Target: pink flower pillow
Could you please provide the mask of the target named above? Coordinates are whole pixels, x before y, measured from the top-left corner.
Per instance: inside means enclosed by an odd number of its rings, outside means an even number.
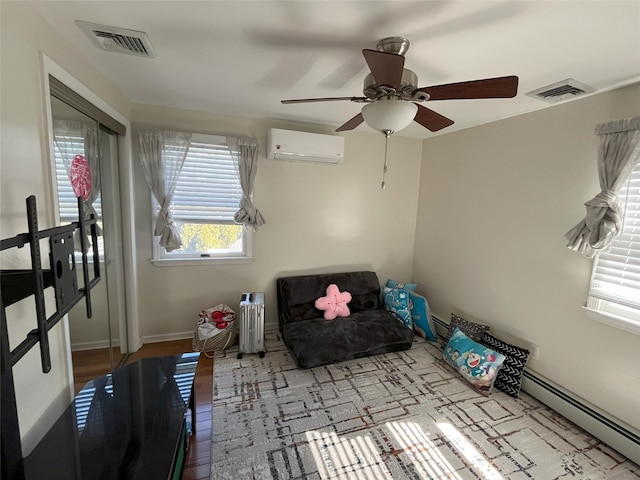
[[[318,298],[315,302],[315,307],[320,310],[324,310],[324,318],[327,320],[332,320],[339,316],[342,317],[350,316],[350,311],[347,305],[351,300],[353,298],[349,292],[340,292],[336,284],[330,284],[326,290],[326,296]]]

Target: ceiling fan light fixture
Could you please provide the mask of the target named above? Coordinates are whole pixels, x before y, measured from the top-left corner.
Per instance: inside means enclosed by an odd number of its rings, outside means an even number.
[[[389,132],[397,132],[407,127],[413,120],[417,112],[418,108],[414,103],[395,98],[381,99],[366,105],[362,108],[362,115],[368,126],[375,130],[386,134]]]

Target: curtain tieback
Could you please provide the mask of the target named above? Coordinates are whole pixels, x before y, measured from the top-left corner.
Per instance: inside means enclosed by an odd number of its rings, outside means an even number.
[[[244,194],[241,199],[239,210],[235,213],[234,218],[235,221],[246,226],[252,226],[255,232],[257,226],[262,226],[265,222],[260,212],[253,204],[249,195]]]
[[[256,209],[251,200],[249,196],[243,194],[240,201],[240,207],[239,212],[245,212],[245,215],[251,218],[252,221],[255,216]]]
[[[611,190],[603,190],[592,199],[585,203],[586,209],[585,224],[589,230],[597,229],[605,218],[613,222],[616,227],[619,228],[621,214],[617,194]]]
[[[161,235],[164,229],[168,226],[173,224],[172,216],[170,212],[162,207],[159,212],[156,220],[155,231],[155,235],[157,236]]]

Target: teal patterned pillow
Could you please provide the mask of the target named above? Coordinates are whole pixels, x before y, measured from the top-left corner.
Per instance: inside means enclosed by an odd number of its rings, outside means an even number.
[[[443,352],[443,357],[446,362],[455,368],[474,389],[483,395],[488,396],[491,392],[491,390],[505,359],[504,355],[474,341],[468,337],[457,327],[451,337]]]
[[[406,284],[402,282],[398,282],[392,279],[388,279],[386,285],[387,287],[394,288],[404,289],[408,291],[414,291],[416,290],[418,285],[416,284]]]
[[[408,292],[404,289],[385,287],[382,287],[385,309],[393,314],[409,328],[413,329],[409,305],[409,299]]]
[[[437,341],[436,330],[431,315],[428,302],[427,302],[426,298],[412,291],[408,291],[410,311],[414,329],[425,338],[431,341]]]

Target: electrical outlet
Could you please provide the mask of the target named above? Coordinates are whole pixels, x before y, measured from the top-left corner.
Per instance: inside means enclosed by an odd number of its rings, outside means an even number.
[[[535,344],[532,343],[531,345],[530,356],[533,360],[538,360],[539,352],[539,346]]]

